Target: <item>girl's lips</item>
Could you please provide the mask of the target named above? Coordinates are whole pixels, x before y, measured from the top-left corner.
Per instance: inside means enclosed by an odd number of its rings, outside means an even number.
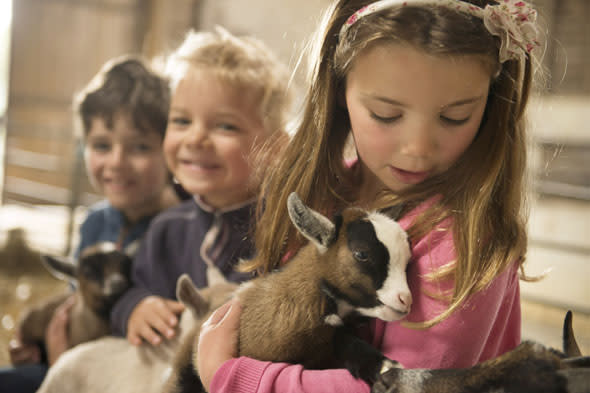
[[[409,184],[417,184],[423,181],[429,176],[430,172],[428,171],[418,172],[414,172],[408,171],[391,166],[391,170],[394,176],[399,179],[402,183]]]

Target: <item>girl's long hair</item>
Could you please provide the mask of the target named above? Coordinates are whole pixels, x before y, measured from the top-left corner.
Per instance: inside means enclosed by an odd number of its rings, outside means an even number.
[[[475,56],[489,67],[491,79],[487,106],[478,134],[468,149],[449,170],[401,193],[386,193],[370,207],[379,208],[402,201],[408,210],[436,195],[440,196],[433,205],[417,218],[408,230],[413,243],[421,239],[446,219],[451,218],[457,261],[430,274],[430,280],[454,279],[453,293],[431,294],[448,300],[449,308],[438,317],[413,326],[426,327],[442,321],[455,310],[471,295],[485,288],[500,273],[517,260],[522,268],[527,243],[524,201],[526,156],[525,123],[524,114],[532,79],[531,59],[513,60],[500,64],[498,60],[499,41],[488,32],[480,19],[439,7],[405,7],[382,11],[358,20],[340,41],[337,34],[345,20],[369,2],[358,0],[341,0],[330,9],[315,40],[320,45],[310,50],[310,59],[315,60],[310,69],[310,83],[301,117],[294,136],[279,163],[267,172],[263,189],[263,208],[256,232],[258,258],[243,267],[263,274],[280,265],[286,252],[299,247],[303,242],[291,224],[287,214],[286,201],[290,192],[295,191],[307,205],[326,214],[355,202],[357,195],[358,175],[344,165],[344,153],[350,132],[350,123],[346,109],[338,99],[344,92],[346,76],[358,55],[370,46],[390,43],[410,45],[434,56]],[[472,0],[474,4],[482,6],[489,2]]]

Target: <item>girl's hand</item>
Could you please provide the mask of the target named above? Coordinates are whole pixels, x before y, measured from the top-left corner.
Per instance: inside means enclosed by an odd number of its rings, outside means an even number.
[[[214,375],[221,365],[226,361],[237,356],[238,331],[241,311],[239,302],[235,299],[218,308],[203,325],[200,332],[197,354],[197,368],[204,387],[208,392]]]
[[[47,351],[48,362],[50,366],[54,364],[64,351],[65,352],[69,347],[68,329],[69,317],[69,313],[75,302],[75,298],[73,294],[65,300],[55,311],[50,321],[45,334],[45,339]]]
[[[141,345],[142,339],[156,346],[161,343],[163,337],[169,339],[175,336],[175,328],[178,323],[178,315],[185,309],[182,303],[157,296],[148,296],[137,305],[131,314],[128,322],[127,331],[127,340],[134,345]]]

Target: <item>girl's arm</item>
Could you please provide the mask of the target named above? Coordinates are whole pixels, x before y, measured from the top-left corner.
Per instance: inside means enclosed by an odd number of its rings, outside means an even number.
[[[197,353],[197,368],[205,388],[210,392],[249,392],[307,392],[311,393],[318,392],[337,393],[369,392],[368,384],[356,379],[345,369],[323,370],[304,370],[302,366],[283,363],[264,362],[245,357],[235,358],[237,351],[236,347],[240,312],[239,302],[234,301],[223,306],[214,312],[207,322],[202,326]]]
[[[375,347],[379,348],[390,358],[398,361],[407,368],[433,368],[466,367],[499,355],[515,347],[520,341],[520,305],[517,266],[514,264],[494,280],[488,288],[472,297],[463,307],[441,323],[427,330],[415,330],[402,327],[398,322],[386,323],[378,320],[373,323],[372,340]],[[318,370],[304,370],[301,366],[259,361],[245,357],[233,358],[234,353],[230,351],[219,358],[228,360],[211,368],[210,392],[308,392],[369,392],[369,386],[362,381],[355,379],[346,369]],[[443,301],[434,299],[427,294],[452,289],[452,282],[432,283],[424,277],[433,270],[454,261],[456,257],[451,231],[435,230],[412,246],[412,262],[408,266],[408,281],[413,297],[412,310],[407,319],[414,322],[423,321],[433,318],[447,307]],[[217,340],[231,340],[221,328],[217,336]],[[403,227],[407,228],[412,216],[400,220]],[[198,351],[198,359],[206,358],[208,351]]]

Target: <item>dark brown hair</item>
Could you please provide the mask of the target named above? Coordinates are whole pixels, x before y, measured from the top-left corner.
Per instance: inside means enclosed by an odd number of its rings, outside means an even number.
[[[128,114],[134,127],[141,132],[156,132],[164,138],[167,122],[170,99],[170,94],[167,80],[149,68],[145,61],[137,57],[125,56],[113,59],[105,64],[98,73],[83,90],[78,93],[74,101],[75,112],[81,124],[77,132],[83,131],[82,136],[86,136],[90,130],[92,119],[97,118],[103,119],[107,128],[112,129],[114,117],[119,114]]]

